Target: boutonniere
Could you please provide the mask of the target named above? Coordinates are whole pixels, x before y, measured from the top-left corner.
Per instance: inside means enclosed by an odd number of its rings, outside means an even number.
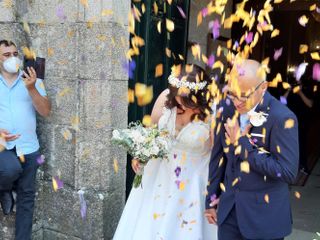
[[[253,111],[252,113],[248,114],[249,116],[250,123],[255,127],[259,127],[263,125],[267,120],[268,114],[260,111],[261,112],[257,112]]]

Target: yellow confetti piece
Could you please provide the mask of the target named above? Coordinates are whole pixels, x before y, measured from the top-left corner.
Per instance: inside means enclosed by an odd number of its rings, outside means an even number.
[[[224,161],[224,160],[223,156],[219,161],[219,163],[218,167],[221,167]]]
[[[23,27],[24,31],[28,34],[30,34],[30,29],[29,25],[25,20],[23,23]]]
[[[141,8],[142,13],[145,13],[146,9],[145,5],[146,4],[142,3]]]
[[[81,4],[86,8],[88,8],[89,7],[88,2],[88,0],[80,0],[80,4]]]
[[[246,173],[250,173],[250,166],[248,161],[242,161],[240,164],[240,171]]]
[[[21,163],[25,163],[25,156],[24,155],[20,155],[19,158],[19,159]]]
[[[79,130],[79,126],[80,120],[79,116],[73,116],[71,119],[71,124],[72,128],[76,130],[77,132]]]
[[[223,183],[220,183],[220,188],[224,193],[226,190],[226,189]]]
[[[175,27],[174,24],[174,22],[168,19],[166,19],[166,27],[169,32],[173,32]]]
[[[277,145],[276,149],[277,147],[277,152],[280,153],[281,153],[281,149],[279,145]]]
[[[314,4],[310,6],[309,10],[312,11],[316,10],[317,6],[318,5]]]
[[[167,0],[168,4],[171,5],[172,4],[172,0]]]
[[[276,4],[278,4],[284,1],[282,0],[274,0],[275,5]]]
[[[294,193],[296,198],[299,199],[301,198],[301,194],[297,191],[294,192],[296,193]]]
[[[201,52],[201,48],[199,44],[195,44],[191,46],[192,55],[193,55],[195,59],[199,59],[200,61]]]
[[[229,147],[227,147],[223,149],[224,153],[228,153],[229,151]]]
[[[163,64],[161,63],[157,65],[155,71],[155,77],[158,78],[156,77],[161,77],[163,74]]]
[[[287,82],[283,82],[282,85],[284,89],[288,89],[292,86]]]
[[[235,150],[235,155],[240,155],[241,153],[241,148],[242,150],[241,145],[238,145]]]
[[[311,53],[311,55],[312,59],[316,60],[320,60],[320,56],[318,52],[315,52]]]
[[[224,64],[220,61],[217,61],[213,64],[212,69],[219,68],[220,68],[220,72],[223,73],[224,68]]]
[[[102,9],[101,16],[108,16],[113,14],[113,11],[109,9],[104,9],[103,11]]]
[[[274,32],[271,33],[271,38],[273,38],[279,35],[280,34],[280,30],[276,29],[272,31]]]
[[[27,59],[36,59],[36,54],[30,47],[30,49],[27,47],[22,47],[23,54],[24,54]]]
[[[285,127],[284,125],[285,129],[289,129],[293,127],[294,127],[295,122],[294,121],[293,119],[288,119],[285,123]]]
[[[144,126],[145,125],[147,127],[151,126],[152,124],[152,120],[150,115],[145,115],[143,118],[142,122]]]
[[[118,163],[117,159],[114,159],[113,165],[115,173],[118,173],[119,169]]]
[[[264,199],[266,203],[269,203],[269,195],[267,194],[265,194]]]
[[[179,190],[183,191],[185,188],[185,184],[182,180],[179,185]]]
[[[304,54],[304,53],[308,52],[308,45],[304,44],[301,44],[299,47],[299,52],[300,54]]]
[[[232,183],[232,186],[235,186],[239,181],[238,177],[237,179],[236,177]]]
[[[157,24],[157,30],[161,35],[161,26],[162,22],[160,20]]]
[[[70,93],[71,91],[71,89],[69,88],[65,88],[57,94],[59,97],[62,97]]]
[[[52,179],[52,183],[53,189],[56,193],[58,189],[58,184],[55,178],[53,176]]]
[[[307,15],[304,15],[300,17],[299,20],[300,25],[305,26],[307,25],[305,24],[307,24],[309,20],[306,16]]]

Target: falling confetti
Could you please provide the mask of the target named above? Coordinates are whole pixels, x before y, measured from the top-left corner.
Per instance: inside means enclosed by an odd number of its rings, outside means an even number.
[[[87,214],[87,206],[84,196],[84,191],[82,190],[80,190],[78,191],[80,203],[80,214],[82,219],[84,220],[86,218]]]
[[[114,159],[113,164],[114,169],[115,173],[118,173],[119,169],[119,167],[117,159]]]
[[[220,183],[220,188],[224,193],[226,190],[225,185],[222,183]]]
[[[308,63],[304,62],[305,63],[301,63],[298,67],[295,72],[295,77],[297,81],[301,81],[300,80],[302,76],[305,72],[306,70],[307,65],[308,67]]]
[[[169,32],[173,32],[175,27],[174,24],[174,22],[168,19],[166,19],[166,27]]]
[[[182,18],[186,19],[186,16],[182,8],[178,6],[177,7],[179,12],[182,17]]]
[[[300,54],[304,54],[304,53],[308,52],[308,45],[304,44],[301,44],[299,47],[299,52]]]
[[[250,173],[250,166],[248,161],[242,161],[240,165],[240,171],[246,173]]]
[[[181,172],[181,167],[178,167],[175,169],[175,173],[176,177],[179,177]]]
[[[298,19],[300,25],[304,27],[305,27],[309,20],[305,15],[304,15],[300,17],[299,20]]]
[[[269,203],[269,195],[267,194],[265,194],[264,199],[266,203]]]
[[[53,189],[56,193],[59,189],[62,189],[64,184],[63,183],[57,175],[56,177],[52,177],[52,181]]]
[[[148,127],[152,125],[152,119],[150,115],[146,115],[143,117],[142,124],[147,127]]]
[[[282,46],[280,49],[274,51],[274,56],[273,57],[276,62],[282,54],[283,50]]]
[[[313,75],[312,75],[314,80],[315,80],[320,82],[320,65],[319,63],[315,63],[313,66]]]
[[[155,71],[155,77],[161,77],[163,74],[163,64],[161,63],[157,65]]]
[[[285,123],[285,129],[289,129],[294,127],[294,120],[292,119],[288,119]]]
[[[38,166],[39,165],[40,165],[44,164],[45,160],[45,156],[44,155],[40,155],[37,159]]]
[[[273,32],[271,34],[271,38],[273,38],[279,35],[280,33],[281,32],[277,29],[273,30]]]
[[[296,193],[294,193],[296,198],[299,199],[301,198],[301,194],[297,191],[294,192]]]
[[[88,0],[80,0],[80,4],[84,6],[86,8],[88,8],[89,7],[88,2]]]

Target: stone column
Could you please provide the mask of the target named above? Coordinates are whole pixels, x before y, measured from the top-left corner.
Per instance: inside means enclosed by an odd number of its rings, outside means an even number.
[[[124,204],[126,155],[110,144],[112,128],[127,127],[127,92],[128,76],[122,66],[125,61],[125,54],[128,48],[127,16],[130,9],[130,0],[16,0],[11,8],[5,10],[5,16],[1,12],[0,29],[1,38],[11,38],[20,45],[27,45],[33,48],[39,56],[46,58],[46,76],[44,82],[53,107],[51,116],[46,119],[38,118],[38,133],[42,150],[46,161],[39,171],[38,189],[33,231],[33,239],[95,239],[111,239]],[[0,239],[10,239],[13,231],[13,217],[5,218],[0,214]],[[80,207],[79,190],[83,191],[87,207],[86,218],[81,218]],[[64,184],[63,188],[54,193],[52,186],[52,177],[60,176]],[[116,173],[114,168],[115,162],[120,170]]]

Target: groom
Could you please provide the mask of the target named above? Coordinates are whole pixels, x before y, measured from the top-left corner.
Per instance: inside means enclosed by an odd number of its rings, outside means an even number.
[[[210,223],[218,224],[218,240],[275,239],[282,239],[291,233],[292,227],[292,220],[288,184],[294,182],[298,169],[298,129],[296,116],[286,107],[268,93],[263,65],[253,60],[244,60],[234,65],[229,75],[227,97],[226,101],[222,102],[218,108],[216,119],[216,126],[214,130],[214,146],[212,151],[209,169],[209,181],[205,215]]]

